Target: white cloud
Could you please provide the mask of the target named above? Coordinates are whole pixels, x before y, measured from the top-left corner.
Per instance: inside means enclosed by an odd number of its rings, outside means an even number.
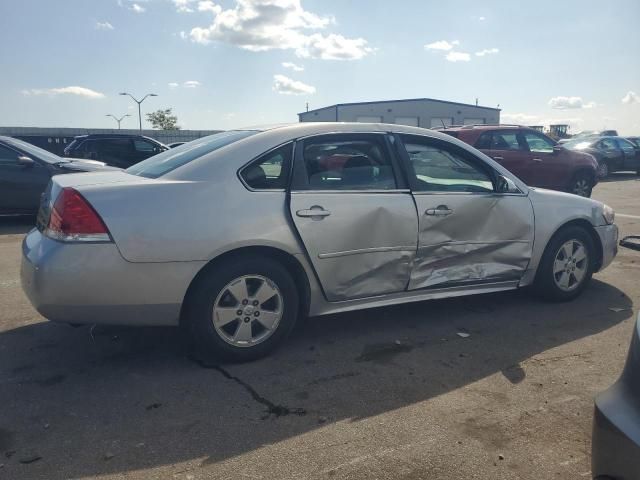
[[[584,102],[581,97],[573,96],[569,97],[565,96],[558,96],[550,99],[548,103],[551,108],[563,110],[568,109],[580,109],[584,108],[589,109],[598,105],[594,102]]]
[[[112,24],[106,21],[104,22],[96,22],[95,28],[98,30],[114,30],[114,28]]]
[[[430,50],[434,50],[447,51],[452,50],[455,46],[459,45],[459,41],[456,40],[450,43],[445,40],[441,40],[428,44],[424,45],[424,48]]]
[[[188,88],[195,88],[201,86],[201,83],[198,81],[192,80],[188,80],[190,81],[186,81],[183,83],[183,87]]]
[[[302,82],[293,80],[283,75],[274,75],[274,81],[273,90],[278,93],[283,94],[295,95],[314,94],[316,91],[315,87],[302,83]]]
[[[214,3],[213,1],[209,0],[205,0],[203,1],[199,1],[198,4],[198,10],[202,12],[207,11],[213,12],[216,16],[222,12],[222,7]]]
[[[292,70],[297,72],[301,72],[304,71],[304,67],[291,62],[284,62],[280,65],[282,65],[282,67],[291,69]]]
[[[466,62],[470,61],[471,57],[469,53],[453,51],[450,51],[445,57],[447,61],[452,62],[457,62],[461,61]]]
[[[144,13],[146,10],[147,9],[143,7],[137,3],[133,3],[130,7],[130,10],[134,11],[136,13]]]
[[[484,49],[475,53],[475,55],[480,57],[491,54],[495,54],[499,53],[499,49],[497,48],[492,48],[488,49]]]
[[[93,99],[105,98],[105,94],[84,87],[76,86],[69,86],[67,87],[40,89],[26,89],[22,91],[23,95],[29,96],[30,95],[45,95],[54,96],[64,94],[68,94]]]
[[[479,19],[479,21],[482,21],[486,20],[486,17],[482,16],[480,16]]]
[[[176,8],[176,11],[180,13],[190,13],[194,11],[190,6],[190,4],[194,1],[192,0],[172,0]]]
[[[627,104],[640,103],[640,96],[633,91],[628,91],[628,92],[621,100],[623,104]]]
[[[179,86],[179,84],[175,82],[172,82],[168,83],[168,86],[172,89],[178,88]]]
[[[332,17],[318,15],[303,9],[300,0],[237,0],[234,8],[224,9],[211,0],[199,2],[199,10],[210,11],[213,15],[213,22],[207,27],[194,27],[190,33],[191,40],[196,43],[207,44],[213,41],[223,42],[256,52],[278,49],[283,50],[293,50],[297,56],[327,59],[351,60],[363,58],[374,51],[363,38],[347,38],[338,34],[323,34],[319,33],[309,34],[308,31],[324,29],[335,21]]]

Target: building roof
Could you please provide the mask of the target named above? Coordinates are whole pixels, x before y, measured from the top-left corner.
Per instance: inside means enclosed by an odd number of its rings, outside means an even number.
[[[487,109],[497,111],[501,111],[501,108],[496,108],[477,105],[442,100],[430,98],[414,98],[410,99],[384,100],[378,101],[358,102],[344,103],[340,103],[303,112],[297,114],[301,115],[331,108],[346,106],[366,105],[375,104],[406,102],[429,101],[460,106]]]

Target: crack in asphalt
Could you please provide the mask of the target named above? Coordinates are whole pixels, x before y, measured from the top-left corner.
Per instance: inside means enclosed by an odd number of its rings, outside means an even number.
[[[307,413],[304,408],[291,408],[283,405],[279,405],[272,402],[258,393],[253,387],[239,378],[231,374],[219,365],[207,364],[196,358],[191,359],[203,368],[215,370],[222,374],[226,379],[234,381],[245,389],[256,402],[266,407],[266,415],[262,417],[263,420],[268,418],[273,415],[276,418],[289,415],[305,416]]]

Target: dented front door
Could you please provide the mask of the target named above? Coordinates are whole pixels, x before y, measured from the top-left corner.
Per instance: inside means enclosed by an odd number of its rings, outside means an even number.
[[[495,175],[490,166],[466,150],[448,142],[426,137],[412,136],[401,136],[407,155],[408,168],[419,219],[418,249],[409,285],[409,290],[433,287],[441,287],[464,283],[474,284],[487,282],[517,280],[521,278],[531,258],[534,230],[533,206],[525,195],[515,193],[503,194],[494,192]]]

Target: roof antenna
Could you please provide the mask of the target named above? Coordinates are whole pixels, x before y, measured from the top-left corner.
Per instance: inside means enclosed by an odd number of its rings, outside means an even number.
[[[306,102],[306,112],[310,111],[309,110],[309,104],[310,103]]]
[[[475,101],[475,105],[478,106],[478,98],[476,97]]]
[[[443,118],[440,118],[441,124],[442,122],[443,129],[446,129],[447,128],[444,122]]]

